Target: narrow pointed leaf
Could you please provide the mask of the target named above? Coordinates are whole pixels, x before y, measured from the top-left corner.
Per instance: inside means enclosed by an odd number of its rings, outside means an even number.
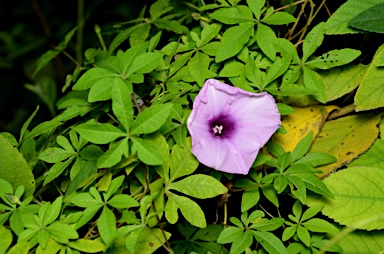
[[[140,160],[146,164],[151,165],[162,165],[163,161],[163,160],[162,156],[158,147],[151,142],[144,139],[139,138],[135,137],[131,137],[134,147],[137,151],[138,156]]]
[[[90,124],[84,123],[86,124],[81,124],[75,127],[72,128],[77,132],[85,139],[95,144],[106,144],[111,142],[120,137],[122,137],[126,136],[126,133],[125,133],[118,128],[112,125],[107,123],[94,124]]]
[[[153,105],[149,108],[139,114],[136,119],[132,125],[131,131],[131,135],[146,134],[154,132],[160,128],[164,124],[172,110],[173,104],[168,103],[166,104],[161,104]]]
[[[229,190],[216,179],[210,176],[200,174],[196,174],[185,178],[179,181],[171,183],[169,186],[170,189],[174,189],[180,192],[196,198],[206,199],[207,198],[211,198],[221,194],[225,193]]]
[[[112,98],[112,109],[117,118],[123,126],[127,132],[130,128],[130,126],[133,119],[133,114],[134,112],[130,95],[133,92],[129,90],[128,86],[124,83],[122,79],[115,79],[113,84],[111,96]]]
[[[246,24],[228,28],[224,33],[220,42],[219,46],[217,50],[215,62],[221,62],[239,53],[243,47],[248,41],[253,31],[253,24]]]

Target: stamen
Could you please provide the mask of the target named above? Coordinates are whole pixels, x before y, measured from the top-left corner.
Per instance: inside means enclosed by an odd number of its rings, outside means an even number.
[[[221,135],[223,129],[223,125],[216,125],[212,128],[213,130],[213,131],[216,136]]]

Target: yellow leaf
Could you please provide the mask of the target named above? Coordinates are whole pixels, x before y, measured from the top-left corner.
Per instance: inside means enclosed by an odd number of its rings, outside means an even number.
[[[380,123],[382,114],[365,114],[363,115],[355,115],[343,117],[338,119],[326,122],[311,147],[309,152],[324,152],[332,155],[337,158],[337,162],[319,167],[319,170],[323,171],[323,173],[317,176],[323,177],[334,171],[352,160],[369,149],[378,137],[379,129],[377,125]]]
[[[302,107],[294,107],[295,111],[294,113],[282,117],[282,124],[287,132],[286,134],[280,134],[276,133],[271,140],[283,147],[285,151],[291,151],[295,148],[302,138],[306,136],[309,132],[313,131],[313,140],[316,137],[323,125],[329,113],[334,110],[339,108],[336,106],[328,106],[312,105],[314,106]]]

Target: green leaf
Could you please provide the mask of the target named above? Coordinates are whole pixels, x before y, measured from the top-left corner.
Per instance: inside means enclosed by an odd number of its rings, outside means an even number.
[[[221,71],[219,72],[218,76],[221,77],[234,77],[239,76],[244,73],[245,69],[245,68],[244,64],[241,63],[236,61],[232,61],[225,64]]]
[[[259,231],[271,231],[275,230],[279,228],[283,225],[285,220],[282,218],[273,218],[269,220],[267,219],[262,219],[256,223],[252,225],[251,224],[251,228],[254,228],[258,230]]]
[[[313,67],[325,70],[331,68],[339,66],[344,65],[351,62],[357,58],[361,53],[361,51],[347,48],[343,48],[345,49],[337,50],[332,50],[313,60],[309,61],[308,60],[305,64],[311,67]]]
[[[109,205],[116,208],[129,209],[127,208],[139,206],[139,204],[135,199],[130,196],[126,194],[118,194],[114,196],[106,203]]]
[[[93,102],[104,101],[111,99],[112,90],[113,84],[119,82],[117,81],[122,79],[119,77],[103,77],[94,82],[89,92],[87,101],[91,103]]]
[[[98,240],[98,237],[96,240],[84,239],[79,239],[75,241],[72,241],[68,243],[68,246],[79,251],[87,253],[96,253],[104,251],[106,247],[102,242]]]
[[[233,242],[231,246],[230,253],[236,254],[240,254],[244,252],[246,249],[247,248],[252,245],[253,241],[253,239],[252,234],[248,231],[244,231],[246,232],[242,233],[241,237],[237,237]]]
[[[147,140],[135,137],[131,137],[131,139],[133,143],[134,149],[137,150],[137,154],[140,160],[146,164],[151,165],[162,165],[163,161],[163,160],[162,156],[158,147],[151,142]]]
[[[162,33],[162,31],[159,31],[158,33],[151,37],[151,38],[148,45],[148,52],[150,52],[154,51],[160,41]]]
[[[253,24],[246,24],[228,28],[224,33],[221,40],[217,50],[215,61],[218,63],[223,61],[239,53],[243,47],[248,41],[253,31]]]
[[[243,229],[241,228],[230,226],[228,227],[226,227],[220,234],[217,240],[217,242],[221,244],[230,243],[234,241],[236,239],[243,236]]]
[[[127,29],[123,30],[114,38],[110,44],[107,52],[107,56],[110,56],[120,44],[127,40],[130,35],[137,29],[139,29],[144,26],[145,26],[146,22],[144,22],[137,25],[130,27]]]
[[[336,162],[337,160],[335,157],[326,153],[318,152],[310,152],[298,160],[297,160],[295,164],[306,164],[311,166],[314,167],[321,165],[325,165],[327,164]]]
[[[270,60],[274,61],[276,58],[276,50],[273,45],[273,41],[276,40],[276,36],[274,32],[270,27],[266,26],[261,23],[258,23],[256,34],[256,40],[258,45],[262,51]]]
[[[39,106],[37,106],[35,110],[23,125],[20,131],[19,144],[23,139],[24,135],[27,130],[29,126],[29,125],[35,116],[38,110],[39,110]]]
[[[174,20],[168,20],[164,19],[162,20],[158,20],[154,22],[154,25],[158,27],[159,28],[172,31],[176,33],[181,34],[183,33],[183,27],[178,21]]]
[[[276,59],[272,66],[269,68],[266,76],[263,83],[262,88],[264,88],[270,83],[275,80],[280,76],[283,75],[288,68],[290,64],[292,59],[290,58],[282,57],[284,58],[276,58]]]
[[[122,137],[126,136],[126,133],[125,133],[118,128],[110,124],[106,123],[93,124],[85,123],[86,124],[81,124],[72,128],[74,130],[80,134],[83,138],[95,144],[106,144],[111,142],[120,137]]]
[[[160,128],[166,121],[172,109],[173,105],[174,104],[168,103],[164,104],[159,104],[153,105],[149,108],[139,114],[136,119],[132,125],[131,131],[131,135],[148,134],[154,132]]]
[[[39,155],[39,159],[49,163],[54,163],[62,161],[68,158],[73,155],[77,155],[76,154],[75,152],[71,152],[57,147],[52,147],[47,149]]]
[[[78,193],[71,199],[71,203],[79,207],[85,207],[83,208],[92,207],[101,207],[103,204],[103,202],[92,197],[92,195],[88,193]]]
[[[352,115],[336,119],[337,120],[328,121],[324,124],[316,139],[310,148],[310,152],[322,152],[330,154],[337,158],[337,162],[319,167],[317,168],[322,171],[322,176],[334,171],[352,160],[369,149],[377,138],[379,131],[377,126],[380,122],[381,118],[381,114],[361,114],[359,115]]]
[[[129,76],[134,73],[148,73],[155,69],[160,62],[163,56],[161,53],[157,52],[147,52],[149,53],[144,53],[138,56],[133,60],[132,64],[128,70],[126,76]]]
[[[12,147],[12,146],[4,137],[0,135],[0,178],[6,181],[15,189],[22,185],[24,186],[25,190],[25,197],[29,197],[34,193],[35,187],[35,181],[34,176],[31,169],[23,157],[16,148]],[[13,193],[13,190],[12,191],[7,193]]]
[[[384,168],[384,157],[383,159],[382,155],[384,152],[384,140],[380,139],[377,139],[373,145],[369,150],[353,161],[349,164],[348,163],[348,167],[360,166],[364,166],[380,168]]]
[[[287,250],[279,238],[278,238],[273,234],[269,232],[263,232],[251,230],[251,232],[255,238],[263,247],[268,253],[273,254],[288,254]]]
[[[158,228],[151,228],[145,227],[147,228],[142,228],[133,231],[127,236],[125,244],[126,249],[123,251],[129,250],[129,253],[153,253],[165,243],[166,239],[164,239],[164,234],[167,239],[170,239],[171,234]]]
[[[125,78],[127,75],[128,70],[132,64],[133,60],[138,56],[146,52],[148,47],[148,42],[144,42],[133,46],[124,52],[118,52],[117,55],[118,58],[122,67],[122,73]]]
[[[319,73],[322,78],[325,87],[327,102],[332,101],[341,97],[348,94],[361,84],[361,82],[369,66],[359,65],[348,65],[344,67],[336,68],[327,71],[323,71],[319,72]]]
[[[332,193],[322,181],[316,176],[312,173],[303,174],[297,173],[299,174],[293,174],[298,177],[302,180],[304,181],[306,188],[314,192],[330,198],[334,198],[333,194]]]
[[[384,193],[381,187],[384,176],[384,172],[382,169],[370,167],[357,167],[350,167],[346,170],[339,171],[331,175],[323,181],[331,191],[336,199],[330,199],[325,197],[309,196],[307,200],[307,205],[311,206],[318,205],[324,205],[323,214],[341,224],[350,227],[367,230],[384,229],[384,219],[381,208],[384,204]]]
[[[265,4],[265,0],[254,1],[252,0],[246,0],[248,6],[255,15],[257,20],[259,20],[262,13],[262,10]]]
[[[165,216],[168,222],[172,224],[175,224],[178,220],[178,208],[177,204],[175,200],[171,198],[169,198],[165,206]]]
[[[192,59],[188,62],[188,69],[190,74],[196,81],[200,87],[202,87],[206,78],[206,73],[208,70],[210,59],[206,54],[198,52],[196,52],[196,53]]]
[[[101,238],[103,241],[107,246],[111,244],[115,237],[117,232],[116,225],[116,221],[115,216],[112,211],[105,206],[104,206],[101,214],[97,221],[97,225]]]
[[[112,96],[112,109],[117,118],[126,130],[128,131],[130,128],[131,123],[133,119],[133,116],[134,112],[130,95],[133,92],[129,90],[129,89],[127,85],[120,79],[116,79],[114,84],[113,82],[113,84],[111,98]]]
[[[313,136],[313,132],[312,131],[304,137],[297,145],[292,152],[291,157],[293,162],[294,162],[303,157],[308,151],[312,143]]]
[[[384,235],[383,231],[370,231],[356,230],[354,231],[342,236],[337,243],[343,250],[343,253],[354,253],[365,254],[380,253],[384,248]],[[337,237],[339,234],[334,235]]]
[[[7,253],[8,254],[28,254],[29,252],[30,247],[30,243],[28,242],[19,242],[12,246]]]
[[[32,76],[33,77],[42,69],[52,60],[58,55],[60,54],[60,51],[56,50],[48,50],[39,57],[36,62],[37,67],[36,68]]]
[[[170,67],[169,76],[171,76],[177,72],[179,70],[191,59],[193,52],[188,52],[181,55],[174,61]]]
[[[361,32],[359,30],[355,29],[348,24],[352,18],[366,10],[371,7],[382,2],[381,0],[365,0],[361,1],[357,0],[349,0],[339,7],[332,15],[325,24],[325,31],[327,35],[346,34],[357,33]]]
[[[55,199],[55,201],[51,204],[49,204],[47,209],[46,210],[42,216],[41,214],[42,224],[44,226],[48,225],[50,224],[56,220],[59,216],[61,212],[61,208],[62,206],[63,200],[62,195]],[[39,214],[39,216],[42,209],[40,207]]]
[[[52,131],[57,127],[63,124],[64,123],[55,120],[52,120],[48,121],[41,123],[34,128],[25,136],[24,140],[38,136],[47,132],[51,132]]]
[[[319,102],[324,103],[326,102],[326,98],[325,87],[320,75],[316,72],[312,70],[305,66],[303,66],[303,72],[304,70],[303,77],[305,87],[309,89],[313,92],[312,96],[319,101]]]
[[[296,18],[290,14],[285,12],[276,12],[271,15],[261,20],[264,23],[271,25],[282,25],[291,23],[296,21]]]
[[[384,3],[380,3],[371,7],[354,17],[349,21],[349,25],[355,28],[367,31],[369,32],[384,33],[384,30],[381,24],[384,22],[384,16],[383,18],[384,8]]]
[[[169,3],[169,0],[161,0],[157,1],[150,6],[149,12],[152,20],[156,20],[161,16],[166,13],[172,10],[174,6]]]
[[[172,193],[168,198],[173,200],[187,221],[192,225],[197,227],[202,228],[206,227],[206,222],[204,213],[198,204],[188,198],[174,194]]]
[[[94,84],[94,83],[102,78],[111,77],[119,77],[119,75],[118,74],[102,68],[92,68],[83,74],[73,87],[73,90],[85,90],[91,88]]]
[[[199,164],[199,163],[191,151],[192,144],[191,143],[191,139],[187,138],[185,146],[182,148],[178,145],[177,144],[173,147],[172,152],[170,158],[170,180],[171,182],[180,177],[191,174],[195,171]]]
[[[209,17],[219,21],[222,23],[227,24],[235,24],[249,22],[254,22],[253,16],[251,10],[246,6],[241,5],[237,5],[232,7],[219,9],[210,14]]]
[[[204,28],[201,33],[201,40],[199,44],[196,45],[200,48],[208,43],[217,36],[221,29],[222,25],[217,23],[214,23],[205,27]]]
[[[78,233],[77,232],[73,227],[65,223],[60,222],[56,221],[57,222],[52,223],[47,229],[49,233],[57,237],[71,239],[78,239],[79,237]]]
[[[196,174],[187,177],[179,181],[171,183],[169,186],[169,189],[173,189],[193,197],[203,199],[212,198],[218,195],[226,193],[229,190],[225,186],[213,177],[201,174]]]
[[[309,247],[311,243],[310,242],[310,234],[307,229],[302,226],[299,225],[297,228],[297,235],[300,240],[308,247]]]
[[[307,35],[304,40],[303,45],[303,54],[302,61],[304,64],[307,60],[315,51],[321,44],[324,38],[324,22],[321,22],[312,29]]]
[[[13,238],[11,231],[7,229],[3,226],[0,226],[0,254],[5,254],[7,250],[10,246],[12,242],[12,238]]]
[[[115,165],[121,161],[122,157],[122,155],[124,155],[128,156],[128,138],[125,138],[120,140],[111,146],[108,150],[108,151],[103,154],[98,158],[97,165],[98,168],[109,168]]]
[[[312,232],[327,233],[338,232],[339,230],[333,225],[325,220],[317,218],[312,218],[314,219],[311,219],[302,223],[303,226],[307,229]]]
[[[384,53],[384,43],[376,52],[371,63],[366,72],[356,93],[355,98],[356,111],[375,109],[379,107],[383,107],[384,103],[382,99],[384,92],[384,73],[381,67],[377,67],[377,63],[380,59],[380,55]]]
[[[243,192],[241,206],[241,211],[242,213],[249,210],[251,208],[255,206],[258,202],[260,198],[259,188],[253,188],[251,189],[247,189]]]

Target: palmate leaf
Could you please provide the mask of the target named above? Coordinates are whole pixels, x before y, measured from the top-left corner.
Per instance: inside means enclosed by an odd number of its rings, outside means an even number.
[[[307,35],[304,40],[303,45],[303,53],[302,62],[306,62],[307,60],[315,51],[321,44],[324,38],[324,23],[322,22],[315,26]]]
[[[131,91],[130,91],[132,84],[129,84],[130,88],[122,79],[115,79],[113,84],[111,96],[112,98],[112,109],[117,118],[123,126],[127,132],[130,128],[133,117],[134,112],[132,102],[130,97]]]
[[[206,54],[198,52],[196,52],[196,53],[192,59],[188,62],[188,69],[190,74],[196,81],[200,87],[202,87],[206,78],[206,74],[208,70],[210,59]]]
[[[323,180],[335,197],[335,199],[331,199],[324,197],[319,198],[318,196],[312,195],[307,198],[307,205],[311,206],[318,205],[324,205],[323,214],[341,224],[350,227],[367,230],[384,229],[384,217],[383,213],[384,205],[384,193],[382,188],[384,176],[384,170],[379,168],[357,166],[355,167],[350,167],[346,170],[342,170],[335,173]]]
[[[97,226],[101,237],[103,241],[106,245],[109,245],[114,239],[115,238],[117,229],[116,228],[116,221],[115,216],[111,210],[105,206],[104,207],[101,214],[97,221]]]
[[[108,151],[101,155],[97,162],[97,167],[100,168],[107,168],[111,167],[115,165],[121,161],[122,155],[124,155],[128,158],[128,138],[125,138],[120,140],[116,143],[112,145]]]
[[[172,152],[170,158],[170,177],[169,177],[171,182],[180,177],[191,174],[195,171],[199,164],[199,163],[194,155],[192,154],[191,149],[192,146],[190,137],[189,139],[187,137],[185,146],[182,149],[180,146],[176,145],[173,147]]]

